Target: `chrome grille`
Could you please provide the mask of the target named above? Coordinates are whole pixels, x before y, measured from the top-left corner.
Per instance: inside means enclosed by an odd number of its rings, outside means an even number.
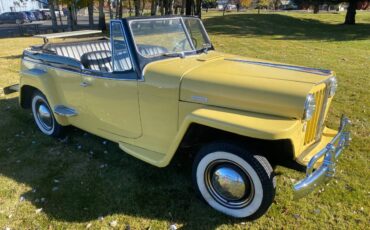
[[[315,112],[313,116],[307,123],[305,136],[304,141],[304,145],[308,145],[313,143],[314,142],[320,137],[321,127],[323,122],[326,104],[327,102],[327,91],[326,84],[322,84],[317,87],[313,93],[316,103],[316,108]]]

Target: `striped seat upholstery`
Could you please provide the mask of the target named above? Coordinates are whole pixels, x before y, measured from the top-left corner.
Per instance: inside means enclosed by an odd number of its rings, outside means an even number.
[[[169,51],[164,47],[159,46],[143,45],[138,45],[139,52],[145,57],[156,56],[160,54],[166,53]]]
[[[57,44],[50,44],[49,48],[48,49],[53,51],[58,55],[73,58],[80,61],[83,54],[95,51],[106,51],[106,50],[110,51],[111,49],[110,41],[108,40],[97,40],[95,41],[91,41],[77,42],[60,44],[56,43]]]
[[[84,66],[85,68],[97,71],[110,72],[114,71],[113,70],[112,62],[111,51],[105,50],[103,51],[96,51],[90,52],[83,54],[81,58],[81,62]],[[115,71],[124,71],[129,70],[133,67],[132,66],[130,59],[127,52],[123,52],[125,53],[117,54],[117,55],[115,59],[114,58]]]
[[[104,51],[96,51],[90,52],[83,54],[81,58],[81,62],[85,68],[97,71],[112,72],[113,68],[112,69],[111,52],[107,50],[102,50]]]

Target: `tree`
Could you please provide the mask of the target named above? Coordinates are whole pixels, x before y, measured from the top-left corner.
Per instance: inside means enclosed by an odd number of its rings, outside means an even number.
[[[111,0],[108,0],[109,13],[110,19],[111,21],[113,18],[112,5]]]
[[[157,0],[152,0],[151,3],[151,16],[155,16],[156,14],[157,8],[157,4],[158,4]]]
[[[88,9],[89,25],[89,26],[91,30],[94,26],[94,20],[93,16],[94,6],[94,0],[88,0]]]
[[[252,5],[253,1],[251,0],[240,0],[240,5],[243,7],[248,8]]]
[[[134,2],[135,12],[135,16],[140,16],[140,0],[135,0]]]
[[[357,0],[349,0],[349,6],[348,6],[346,15],[344,24],[351,25],[357,24],[355,19],[357,6],[359,1]]]
[[[104,0],[99,0],[99,27],[102,31],[106,31],[107,28],[106,27],[105,17],[104,10]]]
[[[49,0],[48,3],[48,5],[50,9],[51,18],[52,22],[52,28],[53,32],[57,32],[58,30],[57,25],[57,21],[55,11],[55,1],[53,0]]]
[[[256,5],[258,10],[258,14],[260,13],[260,9],[266,8],[265,9],[269,6],[270,3],[269,0],[257,0]]]

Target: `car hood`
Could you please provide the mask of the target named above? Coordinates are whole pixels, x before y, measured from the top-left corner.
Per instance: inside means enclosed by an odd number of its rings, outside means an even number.
[[[203,54],[196,57],[196,64],[193,68],[182,74],[180,89],[180,100],[185,101],[235,109],[295,118],[301,118],[303,114],[305,99],[314,86],[323,82],[333,75],[332,71],[324,70],[295,66],[226,54],[212,51],[207,54]]]

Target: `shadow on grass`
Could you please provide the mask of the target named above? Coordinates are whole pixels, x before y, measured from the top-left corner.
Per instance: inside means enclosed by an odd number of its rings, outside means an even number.
[[[4,56],[0,56],[0,59],[4,59],[11,60],[17,59],[17,60],[21,58],[22,57],[22,53],[21,55],[14,55]]]
[[[276,14],[237,14],[233,15],[221,16],[214,17],[204,20],[208,32],[215,35],[229,35],[238,37],[271,36],[275,37],[275,39],[298,40],[315,40],[338,41],[363,40],[370,38],[370,24],[345,25],[339,24],[327,24],[318,20],[297,18],[286,15]]]
[[[33,118],[29,111],[19,109],[17,98],[0,100],[0,116],[5,119],[0,120],[0,130],[6,130],[6,132],[0,132],[0,174],[33,188],[22,195],[38,209],[42,208],[44,213],[51,219],[69,222],[85,222],[95,220],[100,216],[107,216],[117,214],[123,214],[129,217],[136,217],[163,220],[173,223],[183,224],[185,229],[213,229],[222,224],[238,222],[242,221],[229,218],[215,211],[202,202],[196,197],[191,184],[191,165],[187,154],[179,155],[168,168],[157,168],[134,158],[121,151],[117,145],[75,128],[70,128],[67,137],[62,140],[54,139],[41,134],[33,123]],[[20,212],[16,212],[19,216],[24,215]],[[150,226],[141,226],[145,228]]]

